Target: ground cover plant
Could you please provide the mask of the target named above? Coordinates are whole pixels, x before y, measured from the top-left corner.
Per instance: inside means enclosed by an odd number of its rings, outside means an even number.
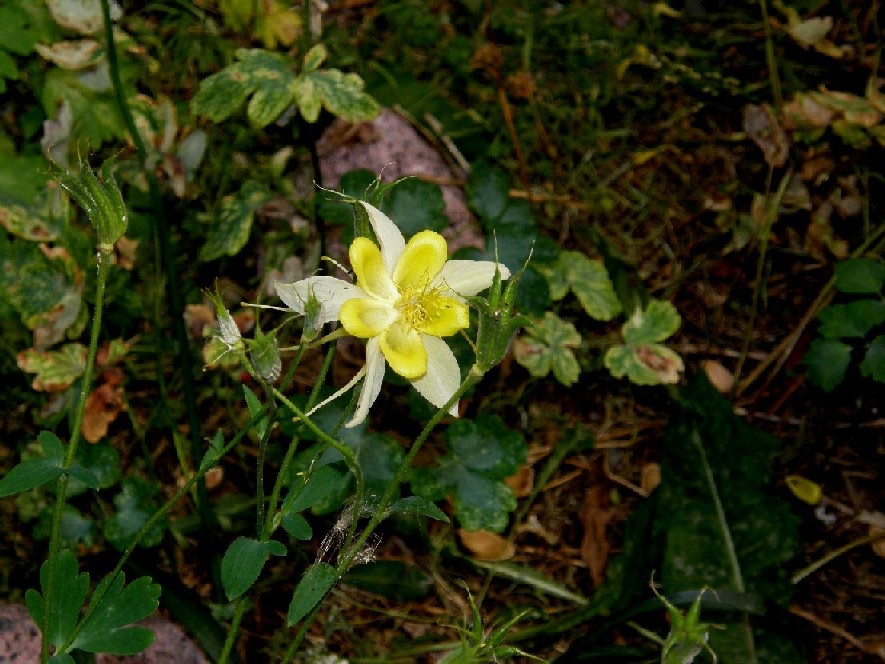
[[[0,598],[25,607],[40,634],[40,645],[21,660],[62,663],[143,652],[156,638],[142,620],[158,612],[181,625],[212,661],[391,661],[868,662],[884,658],[881,381],[885,380],[882,199],[885,116],[878,7],[820,1],[705,3],[352,0],[333,2],[10,0],[0,7],[0,323],[4,335],[0,486]]]

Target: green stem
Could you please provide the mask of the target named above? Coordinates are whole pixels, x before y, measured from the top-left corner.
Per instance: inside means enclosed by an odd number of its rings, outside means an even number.
[[[375,509],[374,514],[360,534],[339,558],[337,566],[337,573],[339,578],[349,569],[369,538],[387,515],[387,511],[394,496],[405,478],[417,455],[431,433],[447,413],[450,408],[457,403],[466,392],[478,383],[484,373],[474,366],[447,403],[436,412],[415,440],[386,489]],[[283,658],[283,664],[288,664],[292,659],[320,607],[320,603],[301,621],[301,625]]]
[[[436,412],[415,440],[387,487],[376,508],[374,515],[346,553],[339,559],[338,568],[339,575],[346,572],[370,536],[387,515],[387,510],[394,496],[411,468],[415,458],[433,430],[453,405],[457,403],[466,392],[478,383],[482,375],[479,371],[471,370],[447,403]]]
[[[238,599],[233,617],[230,624],[222,650],[216,664],[226,664],[231,651],[235,642],[238,631],[239,625],[245,612],[248,596],[245,594]]]
[[[181,375],[191,441],[191,455],[195,465],[199,466],[202,456],[201,424],[197,408],[193,377],[193,363],[183,316],[183,299],[169,235],[169,230],[163,208],[157,179],[153,171],[147,167],[148,151],[136,126],[125,96],[119,70],[109,0],[101,0],[110,75],[118,108],[139,155],[140,166],[148,181],[157,250],[162,257],[168,290],[170,317],[172,321]],[[207,547],[212,551],[214,515],[209,505],[205,482],[197,483],[197,505]]]
[[[97,607],[112,584],[113,578],[120,573],[142,539],[153,530],[156,524],[168,514],[178,501],[188,493],[217,464],[207,464],[198,469],[162,506],[147,519],[123,553],[108,577],[112,582],[105,584],[104,589],[92,597],[86,610],[71,633],[61,650],[65,651],[76,638],[83,626]],[[228,444],[223,447],[218,454],[218,461],[235,447],[246,434],[250,428],[256,425],[267,414],[268,406],[263,406]]]
[[[81,388],[67,452],[62,467],[67,470],[73,464],[80,437],[86,402],[90,392],[101,327],[106,280],[113,262],[112,250],[100,250],[97,259],[98,266],[95,305],[86,364],[81,381]],[[47,637],[47,631],[55,598],[55,568],[61,547],[60,535],[62,518],[65,505],[68,475],[62,474],[57,484],[49,546],[47,584],[44,594],[43,632],[41,640],[40,661],[45,664],[49,656],[49,643]]]

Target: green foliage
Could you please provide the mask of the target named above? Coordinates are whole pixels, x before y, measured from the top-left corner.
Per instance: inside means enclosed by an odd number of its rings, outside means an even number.
[[[515,473],[526,458],[528,449],[520,433],[506,428],[496,415],[480,415],[473,421],[459,420],[450,425],[445,435],[449,454],[438,459],[435,468],[415,468],[411,482],[412,490],[417,496],[433,501],[441,500],[448,495],[452,496],[456,516],[462,527],[468,530],[488,530],[500,533],[506,526],[509,512],[516,508],[516,500],[511,490],[502,480]]]
[[[461,640],[461,645],[456,649],[451,651],[439,660],[440,664],[471,664],[477,662],[492,662],[505,661],[515,657],[523,657],[533,660],[544,661],[531,655],[514,646],[503,643],[511,630],[525,615],[524,613],[516,615],[508,620],[489,629],[485,627],[477,605],[468,591],[468,598],[471,609],[471,620],[469,626],[465,628],[457,627]]]
[[[36,3],[25,0],[9,0],[0,7],[0,93],[7,91],[7,80],[15,80],[19,78],[19,70],[14,56],[24,56],[32,53],[37,42],[52,42],[58,31],[51,19],[44,3]]]
[[[324,562],[318,562],[308,568],[296,587],[288,610],[287,619],[288,626],[294,625],[307,615],[322,599],[338,579],[338,573],[335,568]]]
[[[786,606],[790,596],[789,563],[796,557],[798,545],[797,519],[786,504],[771,494],[769,466],[780,442],[747,424],[732,413],[731,405],[701,376],[684,389],[665,436],[659,503],[655,528],[664,539],[662,579],[666,593],[708,587],[712,596],[720,589],[750,594],[761,602],[770,601]],[[710,645],[724,664],[771,661],[754,657],[753,652],[783,642],[783,637],[766,629],[764,620],[752,621],[748,615],[723,617],[723,629],[710,633]],[[794,657],[780,661],[799,661]]]
[[[445,213],[445,205],[441,189],[438,185],[413,178],[407,178],[398,182],[396,187],[391,189],[381,208],[389,217],[396,220],[397,225],[407,239],[421,230],[432,230],[439,233],[451,224]]]
[[[554,263],[541,269],[549,283],[551,300],[561,300],[570,291],[576,296],[584,310],[592,318],[604,321],[610,320],[622,310],[606,268],[601,261],[589,259],[585,254],[575,251],[562,251]]]
[[[104,523],[104,533],[110,543],[119,550],[125,550],[134,540],[135,536],[157,509],[156,496],[158,490],[156,486],[137,476],[130,476],[122,480],[120,492],[114,497],[115,513]],[[157,521],[137,544],[143,547],[154,547],[161,541],[166,529],[166,518]]]
[[[480,164],[474,167],[465,188],[469,204],[477,214],[486,233],[487,251],[488,257],[495,257],[513,271],[526,262],[538,237],[537,222],[529,204],[523,200],[510,200],[509,195],[509,181],[505,173],[486,164]]]
[[[230,546],[222,559],[221,568],[221,578],[225,593],[229,600],[234,600],[250,589],[260,575],[270,555],[285,556],[287,548],[279,542],[273,540],[263,541],[239,536]]]
[[[350,569],[342,578],[342,582],[348,585],[392,599],[411,601],[419,600],[428,595],[433,585],[432,579],[414,565],[407,565],[397,560],[379,560]]]
[[[79,573],[76,557],[67,549],[59,552],[53,568],[54,580],[48,578],[50,566],[44,562],[40,572],[40,582],[44,595],[49,582],[62,592],[53,592],[54,604],[48,612],[48,623],[44,623],[44,596],[35,590],[29,590],[26,595],[26,606],[34,621],[56,649],[56,657],[67,654],[76,649],[92,653],[101,652],[122,655],[131,655],[141,652],[152,643],[154,636],[149,629],[131,624],[148,617],[157,609],[161,586],[152,583],[150,577],[142,577],[124,587],[125,580],[122,574],[103,579],[94,592],[89,605],[90,613],[80,627],[75,637],[71,640],[88,592],[89,573]]]
[[[302,72],[296,75],[288,59],[283,56],[260,49],[240,49],[236,51],[237,62],[202,81],[191,103],[193,113],[220,122],[235,114],[248,98],[247,117],[256,128],[263,128],[279,118],[288,107],[294,103],[308,122],[312,123],[316,121],[322,108],[343,119],[354,122],[373,118],[378,112],[377,104],[363,90],[363,81],[355,74],[346,74],[336,69],[318,69],[326,57],[325,47],[316,44],[304,57]]]
[[[237,196],[227,196],[223,198],[199,255],[200,261],[210,261],[225,256],[233,256],[241,251],[249,239],[255,212],[271,198],[270,192],[263,186],[255,182],[246,181]]]
[[[644,310],[637,309],[622,328],[622,334],[625,344],[612,346],[606,353],[604,359],[605,365],[616,379],[626,375],[631,382],[640,385],[652,385],[677,382],[684,367],[682,360],[675,352],[659,343],[672,335],[680,326],[680,316],[673,305],[666,301],[652,300]]]
[[[580,365],[573,352],[581,346],[581,335],[572,323],[563,320],[553,312],[547,312],[542,319],[527,328],[526,334],[518,339],[514,348],[515,359],[535,377],[543,378],[552,371],[557,381],[568,387],[577,382],[581,370]]]
[[[885,337],[881,334],[885,320],[885,263],[869,258],[858,258],[844,261],[836,265],[835,286],[845,301],[829,305],[820,312],[818,332],[820,336],[812,341],[804,358],[808,379],[827,392],[831,392],[843,382],[852,364],[852,359],[863,354],[858,366],[862,376],[870,378],[877,382],[885,382],[885,354],[883,348]]]
[[[708,645],[709,631],[713,625],[700,622],[701,603],[703,592],[700,592],[686,613],[682,611],[660,595],[659,600],[666,606],[670,619],[671,628],[662,648],[662,664],[691,664],[702,650],[706,650],[716,663],[717,657]]]

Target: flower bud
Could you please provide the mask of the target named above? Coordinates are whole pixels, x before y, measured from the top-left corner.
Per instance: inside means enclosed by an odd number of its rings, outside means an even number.
[[[506,287],[503,286],[500,270],[496,266],[496,271],[487,300],[474,299],[474,303],[478,305],[479,313],[476,347],[476,360],[473,370],[481,375],[500,363],[506,354],[512,338],[518,329],[530,321],[526,316],[514,315],[514,307],[519,281],[527,263],[522,269],[508,280]]]
[[[273,383],[281,376],[281,358],[275,331],[265,335],[257,326],[254,340],[250,342],[250,357],[255,371],[262,380]]]
[[[304,304],[304,319],[302,331],[302,341],[308,343],[316,339],[323,327],[323,309],[321,303],[313,292],[312,288],[308,288],[307,292],[308,296]]]
[[[54,165],[55,177],[58,182],[86,212],[97,234],[100,248],[104,250],[110,250],[118,239],[125,233],[128,222],[126,207],[111,170],[111,160],[105,161],[100,170],[100,177],[97,177],[85,158],[79,157],[78,171],[72,172]]]

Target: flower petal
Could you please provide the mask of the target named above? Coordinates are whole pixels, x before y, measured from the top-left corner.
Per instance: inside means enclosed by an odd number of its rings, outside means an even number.
[[[346,281],[330,276],[314,276],[297,282],[286,284],[278,282],[273,283],[277,294],[287,307],[300,314],[305,314],[305,304],[312,293],[321,304],[321,311],[319,324],[324,324],[338,319],[340,307],[346,301],[355,297],[365,297],[366,293],[359,287]]]
[[[457,294],[464,296],[472,296],[491,286],[494,277],[496,263],[491,261],[451,260],[445,264],[435,280],[437,284],[442,283]],[[498,264],[502,279],[510,278],[510,271],[504,264]]]
[[[469,327],[469,309],[467,305],[453,298],[435,293],[424,295],[422,306],[426,314],[426,320],[420,325],[419,331],[425,334],[440,337],[450,336],[462,329]]]
[[[361,297],[347,300],[340,308],[339,318],[343,327],[349,334],[361,338],[369,338],[378,336],[387,330],[397,318],[398,314],[396,310],[391,304],[378,299]]]
[[[396,225],[383,213],[369,203],[361,202],[368,213],[370,224],[378,240],[388,274],[392,274],[399,260],[405,245],[404,237]]]
[[[350,262],[357,278],[357,284],[369,295],[380,300],[393,302],[398,298],[399,292],[385,266],[381,252],[375,243],[366,238],[360,237],[354,240],[349,249]]]
[[[365,419],[370,408],[374,403],[380,392],[386,367],[385,359],[381,351],[378,337],[369,339],[366,348],[366,363],[360,371],[365,373],[365,379],[362,386],[354,415],[350,421],[345,424],[345,428],[352,428],[362,423]]]
[[[426,373],[411,383],[422,396],[435,406],[440,408],[445,405],[459,387],[461,379],[460,370],[454,355],[446,343],[437,337],[425,336],[423,340],[427,353],[428,360]],[[458,417],[458,405],[456,402],[448,411],[452,416]]]
[[[447,259],[447,244],[445,238],[433,231],[425,230],[414,235],[408,242],[392,274],[393,281],[398,285],[401,291],[412,289],[422,290],[427,287],[443,267]]]
[[[423,376],[427,369],[427,354],[422,339],[423,335],[397,319],[386,332],[378,337],[381,349],[387,362],[395,372],[409,380],[413,380]]]

